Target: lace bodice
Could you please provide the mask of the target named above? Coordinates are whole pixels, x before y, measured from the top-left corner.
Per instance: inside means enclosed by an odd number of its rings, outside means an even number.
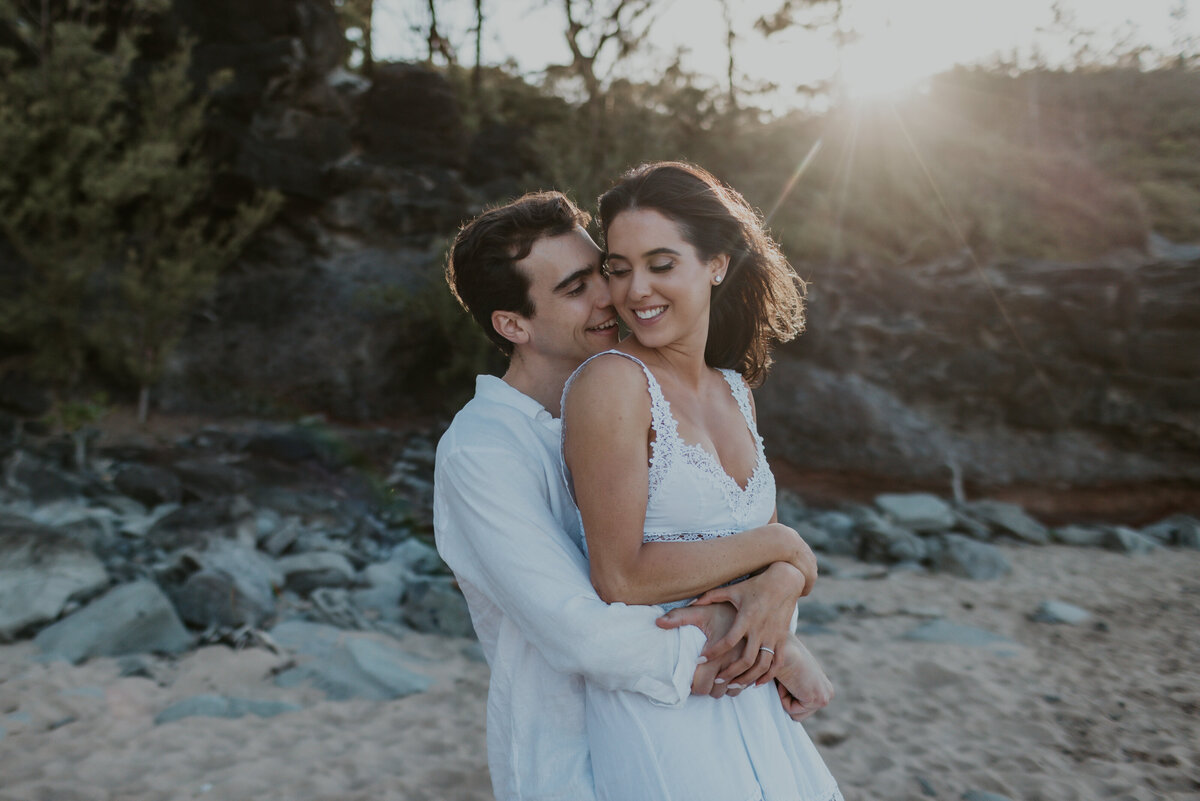
[[[647,510],[644,528],[644,541],[694,541],[727,535],[767,523],[773,514],[775,505],[775,481],[766,460],[762,439],[757,432],[750,406],[749,389],[739,374],[732,370],[721,370],[753,439],[756,451],[755,467],[745,487],[741,487],[724,469],[715,455],[700,445],[685,443],[678,433],[678,424],[657,380],[647,366],[636,357],[613,350],[592,357],[614,354],[630,359],[640,366],[646,378],[651,402],[651,425],[655,435],[651,445]],[[564,388],[563,409],[573,380],[588,363],[589,358],[571,377]],[[568,487],[573,487],[567,472]],[[564,420],[564,438],[567,424]]]

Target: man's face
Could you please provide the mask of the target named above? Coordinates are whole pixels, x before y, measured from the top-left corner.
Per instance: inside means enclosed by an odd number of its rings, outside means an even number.
[[[529,295],[534,307],[534,316],[525,321],[530,337],[525,347],[552,361],[570,362],[572,367],[592,355],[615,345],[618,340],[617,320],[606,280],[601,275],[601,251],[581,226],[560,236],[542,238],[535,242],[529,255],[517,265],[531,279]]]

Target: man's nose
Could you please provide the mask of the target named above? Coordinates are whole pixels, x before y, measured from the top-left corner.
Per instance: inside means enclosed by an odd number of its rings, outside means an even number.
[[[600,308],[605,307],[612,306],[612,298],[611,289],[607,280],[602,280],[595,282],[597,286],[595,296],[595,305]]]

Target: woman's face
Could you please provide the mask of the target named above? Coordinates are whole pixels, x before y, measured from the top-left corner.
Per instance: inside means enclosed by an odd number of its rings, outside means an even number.
[[[607,234],[609,285],[615,308],[642,345],[653,348],[696,341],[702,348],[707,338],[711,292],[718,276],[724,278],[729,257],[722,255],[707,261],[702,260],[674,221],[654,209],[635,209],[619,213],[610,224]]]

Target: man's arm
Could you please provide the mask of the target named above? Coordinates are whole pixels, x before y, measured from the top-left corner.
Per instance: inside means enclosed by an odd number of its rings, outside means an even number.
[[[439,448],[435,473],[434,525],[439,552],[453,571],[495,603],[556,671],[582,675],[605,688],[637,691],[660,704],[674,705],[686,700],[705,635],[694,627],[669,632],[655,626],[660,607],[605,604],[592,587],[585,558],[561,529],[546,500],[546,476],[519,453],[500,445]]]

